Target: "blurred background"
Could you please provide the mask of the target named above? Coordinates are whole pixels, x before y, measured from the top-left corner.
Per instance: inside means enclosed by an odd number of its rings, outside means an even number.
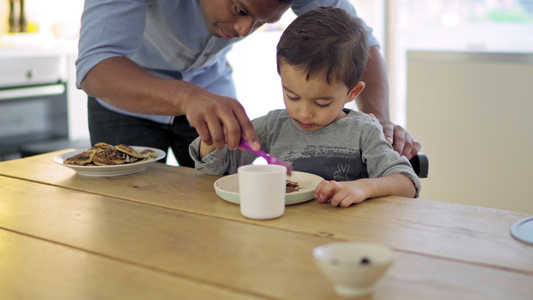
[[[381,45],[381,51],[386,60],[389,75],[391,116],[393,121],[407,128],[413,137],[422,143],[422,150],[430,159],[429,178],[424,179],[421,198],[477,205],[533,213],[533,195],[529,193],[528,185],[533,175],[533,139],[528,131],[533,91],[531,80],[533,73],[533,0],[351,0],[359,14],[373,30]],[[65,121],[69,130],[53,134],[72,141],[86,140],[88,136],[86,112],[86,94],[74,88],[74,61],[77,55],[77,43],[83,0],[24,0],[24,26],[9,24],[12,0],[0,0],[0,92],[18,87],[53,85],[45,79],[38,78],[43,69],[57,71],[50,78],[60,78],[65,90],[55,93],[56,103],[66,103]],[[233,48],[228,58],[233,67],[238,97],[251,119],[260,116],[270,110],[284,107],[275,61],[275,47],[283,29],[295,18],[289,11],[279,23],[266,25]],[[31,111],[26,104],[16,106],[12,98],[0,107],[0,146],[12,135],[44,126],[34,120],[45,122],[49,116],[39,116],[40,106],[35,106],[36,116],[31,120],[15,111]],[[0,160],[20,157],[21,151],[4,146],[5,152],[0,151]],[[20,14],[20,1],[14,1],[15,16]],[[23,83],[14,80],[19,74]]]

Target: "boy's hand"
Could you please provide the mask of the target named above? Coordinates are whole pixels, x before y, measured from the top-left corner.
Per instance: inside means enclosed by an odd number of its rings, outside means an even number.
[[[216,149],[217,148],[213,145],[208,145],[203,141],[202,140],[200,141],[199,154],[201,159],[205,158],[205,157]]]
[[[366,192],[368,187],[366,185],[363,180],[349,181],[341,182],[325,180],[319,183],[315,191],[315,197],[321,204],[330,200],[331,206],[337,207],[335,206],[347,207],[353,204],[362,202],[368,198]]]

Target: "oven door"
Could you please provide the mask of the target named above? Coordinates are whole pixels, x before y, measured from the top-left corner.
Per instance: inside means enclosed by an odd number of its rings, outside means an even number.
[[[68,138],[68,116],[66,84],[63,82],[54,83],[0,88],[0,160],[5,160],[20,157],[20,146],[24,144],[51,140]]]

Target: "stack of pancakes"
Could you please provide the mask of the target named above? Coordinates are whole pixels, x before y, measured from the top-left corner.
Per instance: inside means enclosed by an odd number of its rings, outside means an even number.
[[[157,151],[150,149],[146,149],[140,152],[136,151],[131,147],[123,144],[115,146],[105,143],[97,143],[91,148],[86,150],[81,153],[64,160],[64,164],[84,166],[101,166],[118,165],[153,160],[157,155]]]

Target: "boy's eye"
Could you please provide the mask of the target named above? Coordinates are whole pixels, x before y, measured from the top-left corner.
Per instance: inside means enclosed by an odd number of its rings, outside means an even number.
[[[324,104],[320,104],[322,103],[315,102],[316,105],[321,108],[325,108],[329,106],[330,104],[331,103]]]
[[[295,101],[299,100],[299,98],[295,96],[293,96],[286,94],[286,96],[289,100],[294,101]]]
[[[321,108],[325,108],[329,106],[332,102],[332,101],[325,99],[317,99],[319,100],[315,100],[315,105],[316,105]]]
[[[240,9],[236,6],[235,5],[235,10],[238,15],[243,16],[247,16],[248,14],[248,13]]]

